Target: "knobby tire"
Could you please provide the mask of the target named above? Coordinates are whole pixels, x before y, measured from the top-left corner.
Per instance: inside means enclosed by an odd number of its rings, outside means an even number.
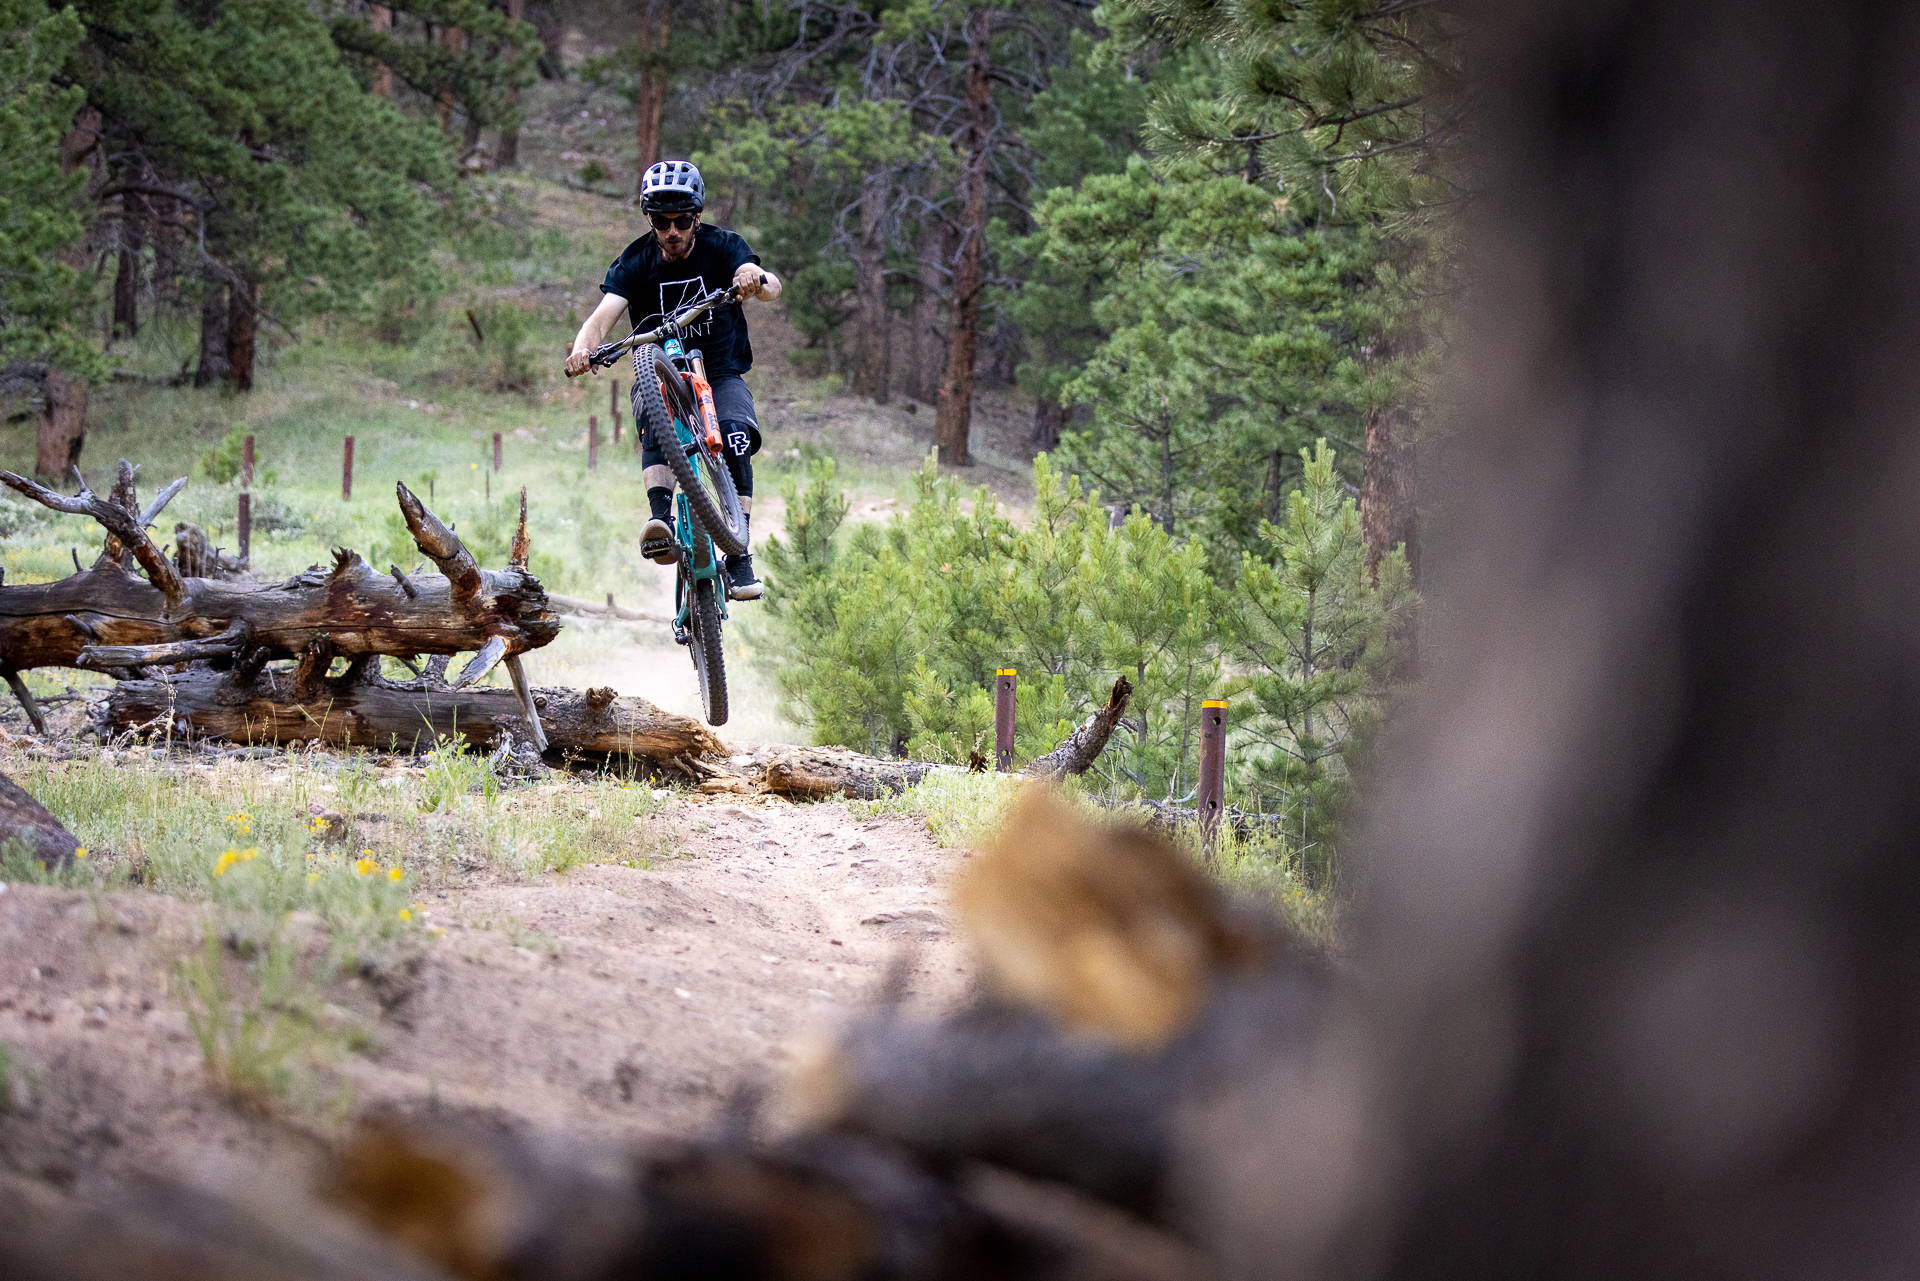
[[[721,633],[722,623],[716,581],[712,579],[690,579],[692,599],[688,617],[689,646],[696,671],[702,703],[708,724],[717,727],[725,724],[729,714],[728,692]]]
[[[655,447],[662,453],[682,493],[687,496],[694,517],[724,554],[737,555],[746,551],[745,522],[736,488],[725,462],[708,451],[698,405],[690,382],[673,366],[660,346],[645,346],[635,351],[635,373],[631,396],[635,421],[644,424]],[[673,428],[672,419],[677,413],[692,427],[697,449],[689,456]]]

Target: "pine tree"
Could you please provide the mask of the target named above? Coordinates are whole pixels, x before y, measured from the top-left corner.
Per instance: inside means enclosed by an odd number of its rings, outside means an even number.
[[[58,144],[85,100],[80,88],[57,83],[64,61],[84,36],[78,19],[69,8],[53,14],[41,0],[0,0],[0,173],[6,176],[0,184],[0,368],[18,365],[90,369],[99,358],[74,328],[84,297],[82,277],[62,255],[80,240],[85,230],[80,200],[83,175],[62,169]]]
[[[1237,673],[1227,684],[1233,700],[1233,731],[1244,760],[1239,779],[1258,804],[1287,813],[1309,881],[1326,886],[1337,873],[1337,835],[1351,796],[1354,754],[1364,743],[1398,659],[1398,646],[1413,600],[1403,555],[1397,551],[1382,559],[1377,577],[1369,573],[1359,511],[1338,480],[1333,451],[1321,440],[1305,461],[1300,488],[1288,495],[1284,520],[1260,527],[1261,551],[1243,558],[1228,637]]]

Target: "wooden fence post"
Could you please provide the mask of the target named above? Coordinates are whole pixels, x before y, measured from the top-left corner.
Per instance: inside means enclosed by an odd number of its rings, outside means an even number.
[[[1223,801],[1227,700],[1204,700],[1202,707],[1201,757],[1198,787],[1198,818],[1203,832],[1203,845],[1210,862],[1218,826],[1224,811]]]
[[[495,431],[492,435],[492,469],[495,473],[502,469],[502,433]]]
[[[243,489],[250,488],[253,480],[255,464],[255,437],[251,434],[247,434],[243,440],[241,477]]]
[[[244,565],[250,562],[251,508],[251,498],[250,491],[243,489],[238,496],[237,520],[239,558]]]
[[[620,410],[620,384],[617,378],[612,381],[610,398],[611,406],[612,438],[616,445],[621,441],[622,421]]]
[[[1002,668],[996,671],[995,700],[996,770],[1009,773],[1013,768],[1014,750],[1014,729],[1016,702],[1017,669]]]
[[[597,416],[590,416],[589,422],[587,466],[589,470],[596,469],[599,446],[599,429]]]
[[[344,439],[342,481],[342,500],[349,500],[351,496],[355,443],[354,435],[346,435]]]

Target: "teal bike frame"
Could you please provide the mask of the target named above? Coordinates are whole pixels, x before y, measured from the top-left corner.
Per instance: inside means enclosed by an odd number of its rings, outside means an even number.
[[[675,535],[682,549],[682,557],[676,578],[674,632],[676,641],[686,644],[688,619],[693,605],[693,583],[698,580],[711,580],[722,620],[729,618],[725,586],[721,579],[721,561],[709,536],[694,518],[685,492],[676,490],[674,503]],[[679,339],[668,337],[661,346],[670,360],[682,373],[690,373],[691,363]],[[695,446],[694,426],[675,414],[673,421],[676,437],[681,447],[691,450]]]

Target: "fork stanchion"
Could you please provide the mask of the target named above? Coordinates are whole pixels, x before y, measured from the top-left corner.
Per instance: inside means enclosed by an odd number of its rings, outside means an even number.
[[[995,690],[995,719],[996,771],[1007,772],[1012,771],[1014,752],[1014,730],[1017,684],[1017,670],[1013,668],[996,669]]]
[[[587,466],[589,470],[596,469],[599,449],[599,426],[597,416],[590,416],[589,421]]]
[[[1224,810],[1223,801],[1227,700],[1204,700],[1202,707],[1201,759],[1198,786],[1198,818],[1202,829],[1203,845],[1207,858],[1211,860],[1218,826]]]
[[[342,474],[342,500],[350,500],[351,496],[355,443],[355,437],[347,434],[344,439]]]

